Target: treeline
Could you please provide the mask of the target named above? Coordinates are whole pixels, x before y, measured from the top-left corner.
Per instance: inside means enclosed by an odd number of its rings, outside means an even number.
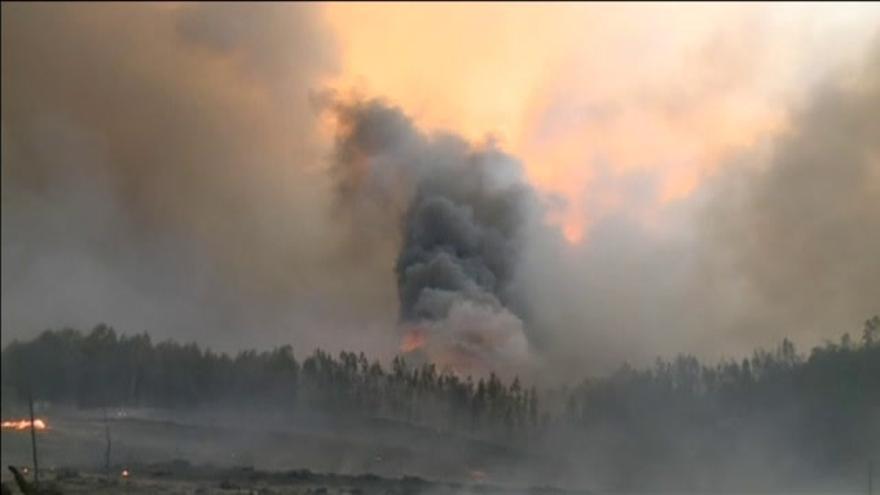
[[[538,398],[534,388],[524,388],[518,379],[504,384],[495,374],[475,380],[440,371],[432,364],[413,366],[400,357],[394,358],[388,370],[377,361],[369,361],[363,353],[342,352],[335,356],[318,349],[301,362],[296,359],[291,346],[283,346],[267,352],[243,351],[234,356],[171,341],[154,344],[147,334],[126,336],[105,325],[99,325],[87,334],[71,329],[45,332],[30,342],[12,342],[2,351],[3,387],[22,397],[31,389],[36,399],[84,407],[123,406],[176,408],[226,405],[288,408],[292,412],[314,412],[342,416],[384,417],[451,429],[462,429],[508,435],[527,431],[538,423]]]
[[[721,476],[713,467],[723,471],[738,466],[752,478],[756,473],[801,480],[820,473],[835,473],[852,479],[854,474],[842,472],[850,467],[863,470],[866,460],[880,457],[880,318],[874,317],[866,321],[861,337],[853,340],[847,333],[837,342],[827,342],[802,356],[787,338],[774,351],[756,350],[750,358],[707,365],[690,356],[680,356],[671,361],[658,360],[653,367],[638,370],[626,365],[607,378],[586,381],[568,393],[562,421],[565,437],[581,443],[589,442],[608,468],[602,471],[611,477],[607,484],[624,487],[638,479],[637,472],[651,479],[694,480],[694,466],[699,466],[700,474],[715,481]],[[583,435],[572,436],[572,429]],[[659,471],[647,474],[654,466]],[[734,479],[741,475],[727,473]]]
[[[847,335],[802,354],[786,339],[773,351],[758,350],[745,359],[706,364],[691,356],[681,356],[639,369],[626,365],[608,376],[584,380],[574,388],[544,389],[540,394],[516,380],[506,383],[494,375],[476,380],[438,371],[434,365],[413,365],[398,357],[387,367],[360,354],[345,352],[334,355],[318,350],[299,362],[289,345],[266,352],[245,351],[233,356],[170,341],[154,344],[148,335],[119,336],[112,328],[102,325],[85,334],[75,330],[47,331],[31,341],[10,343],[2,352],[3,399],[32,390],[35,399],[91,407],[114,406],[188,408],[223,406],[271,407],[284,411],[340,417],[381,417],[507,440],[527,439],[531,452],[559,456],[559,462],[577,458],[575,470],[599,486],[627,489],[646,485],[697,491],[719,486],[764,489],[776,482],[794,483],[816,479],[860,480],[867,459],[880,459],[880,317],[868,319],[859,338]]]
[[[438,371],[433,364],[414,366],[398,356],[387,367],[360,354],[342,352],[335,356],[318,349],[300,362],[289,345],[265,352],[245,351],[233,356],[171,341],[154,344],[147,334],[125,336],[102,324],[86,334],[73,330],[47,331],[29,342],[12,342],[2,352],[2,382],[5,392],[23,396],[31,389],[36,399],[85,407],[119,406],[176,408],[226,405],[282,408],[293,413],[308,412],[340,416],[383,417],[442,428],[500,435],[508,438],[540,432],[558,446],[572,441],[572,449],[594,448],[600,460],[622,468],[621,477],[632,477],[629,466],[657,465],[674,474],[669,463],[680,462],[681,466],[711,458],[740,449],[748,456],[757,443],[796,449],[799,456],[809,455],[819,465],[863,458],[880,448],[880,317],[868,320],[860,337],[853,340],[848,334],[802,355],[788,339],[772,351],[757,350],[748,358],[709,365],[687,355],[640,369],[626,365],[607,377],[584,380],[579,386],[558,391],[544,390],[541,395],[516,380],[506,383],[494,375],[478,380]]]

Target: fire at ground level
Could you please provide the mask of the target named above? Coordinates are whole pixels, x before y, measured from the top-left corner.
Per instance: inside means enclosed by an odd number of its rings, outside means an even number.
[[[573,481],[569,474],[578,470],[575,460],[561,454],[555,457],[529,455],[528,451],[406,424],[380,420],[352,423],[328,423],[316,418],[291,423],[288,418],[221,413],[212,414],[145,410],[110,410],[106,424],[102,411],[72,411],[55,412],[43,422],[50,427],[37,435],[41,479],[56,486],[64,494],[94,493],[167,494],[201,493],[322,494],[476,494],[605,493],[601,487],[592,487],[584,480]],[[6,466],[17,466],[30,479],[31,452],[29,430],[4,429],[2,435],[2,483],[13,487],[12,476]],[[865,493],[858,483],[852,486],[810,489],[811,495]],[[750,491],[752,495],[793,494],[806,492]],[[107,466],[107,426],[110,432],[110,462]],[[693,490],[681,493],[721,493]]]
[[[31,429],[31,420],[27,419],[19,419],[15,420],[5,420],[0,423],[0,427],[4,430],[8,430],[25,431]],[[46,422],[39,418],[33,419],[33,426],[35,430],[46,430],[47,426]]]
[[[517,486],[530,486],[526,480],[517,480],[517,471],[538,462],[512,448],[480,440],[454,436],[431,429],[384,420],[329,423],[319,418],[300,418],[296,421],[273,415],[261,416],[225,413],[188,413],[152,410],[111,410],[105,424],[103,411],[57,410],[43,421],[52,427],[37,434],[41,480],[54,483],[65,493],[323,493],[468,493],[471,487],[481,493],[526,493]],[[15,485],[7,465],[19,466],[21,472],[31,477],[30,429],[4,429],[2,435],[2,481],[8,486]],[[107,468],[107,426],[110,432],[110,469]]]

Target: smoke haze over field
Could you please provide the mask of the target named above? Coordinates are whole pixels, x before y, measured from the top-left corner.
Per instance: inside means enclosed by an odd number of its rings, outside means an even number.
[[[561,377],[682,351],[717,357],[735,355],[788,336],[806,345],[858,328],[880,306],[880,52],[876,39],[880,10],[867,7],[856,14],[824,15],[820,10],[747,7],[550,8],[546,11],[486,6],[465,14],[456,7],[235,4],[2,4],[2,343],[53,327],[111,323],[121,330],[202,342],[226,349],[292,343],[299,353],[317,346],[391,356],[407,332],[425,332],[428,356],[441,362],[478,361],[521,369],[546,365]],[[436,42],[438,15],[462,29],[464,44]],[[668,37],[652,8],[696,29]],[[630,63],[649,39],[665,40],[639,64]],[[762,49],[737,49],[753,36]],[[572,45],[604,49],[573,53]]]

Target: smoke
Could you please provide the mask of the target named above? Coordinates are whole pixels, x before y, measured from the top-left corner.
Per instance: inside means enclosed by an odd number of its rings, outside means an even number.
[[[159,338],[197,339],[228,349],[292,342],[299,348],[357,349],[385,358],[396,350],[402,337],[430,359],[461,369],[546,367],[547,380],[688,351],[711,358],[738,355],[788,336],[805,346],[845,330],[857,330],[865,318],[880,311],[879,163],[878,52],[860,69],[829,62],[839,70],[819,89],[797,88],[808,97],[789,115],[785,131],[753,144],[751,138],[722,140],[742,148],[735,160],[705,166],[692,195],[668,195],[668,170],[680,155],[663,151],[689,139],[709,139],[714,123],[725,133],[738,126],[708,111],[665,138],[668,108],[722,104],[747,109],[751,92],[725,99],[729,78],[765,72],[751,66],[752,52],[735,50],[736,65],[714,63],[731,57],[726,49],[694,62],[708,72],[706,89],[693,98],[690,86],[660,85],[648,100],[629,100],[633,114],[650,116],[650,127],[615,111],[615,98],[584,84],[602,112],[583,110],[564,83],[546,113],[529,114],[537,126],[523,126],[530,170],[562,177],[573,204],[534,189],[517,159],[492,140],[476,144],[451,133],[425,133],[402,110],[380,100],[324,98],[335,121],[336,142],[327,144],[310,94],[338,71],[338,48],[311,4],[51,5],[3,3],[2,24],[2,342],[63,325],[88,327],[103,319],[125,331],[149,331]],[[572,208],[584,209],[571,217],[591,219],[583,243],[571,244],[545,218]],[[571,130],[571,145],[542,161],[541,128]],[[592,69],[572,82],[566,73],[548,75],[575,86],[592,79],[617,89],[619,81]],[[648,63],[647,73],[625,79],[638,87],[655,69]],[[720,36],[738,48],[742,29]],[[603,141],[628,153],[601,153]],[[577,163],[560,170],[558,154]]]
[[[399,245],[395,267],[402,331],[416,332],[426,339],[422,349],[432,361],[460,370],[501,369],[525,365],[530,353],[521,306],[511,286],[523,243],[522,230],[537,206],[535,194],[522,177],[521,165],[490,142],[477,147],[452,134],[427,135],[420,132],[403,112],[378,100],[354,100],[331,104],[339,127],[335,168],[341,209],[360,217],[353,223],[373,225],[377,215],[386,232],[400,226]]]
[[[318,118],[308,93],[336,70],[335,43],[324,31],[313,5],[200,4],[62,5],[3,3],[2,36],[2,256],[3,340],[29,335],[47,328],[69,325],[87,328],[102,320],[128,332],[149,331],[158,338],[199,339],[226,349],[294,341],[298,346],[355,347],[379,353],[394,342],[381,327],[393,323],[394,297],[391,274],[336,248],[345,231],[328,215],[332,185],[324,168]]]
[[[864,319],[880,311],[880,235],[880,127],[880,50],[874,49],[865,62],[830,73],[818,87],[805,89],[806,97],[790,111],[786,130],[740,150],[713,175],[707,176],[692,197],[651,208],[653,223],[645,220],[643,205],[657,205],[661,190],[657,176],[650,171],[615,172],[611,166],[595,165],[597,180],[583,192],[587,206],[615,190],[623,206],[597,218],[582,245],[568,245],[543,224],[530,227],[518,285],[529,304],[532,326],[538,328],[547,362],[556,363],[547,372],[565,380],[571,368],[605,371],[627,361],[645,364],[657,356],[692,353],[711,359],[747,355],[757,346],[771,347],[787,336],[805,348],[846,332],[858,333]]]
[[[860,321],[880,311],[880,264],[875,253],[880,252],[880,139],[880,43],[875,43],[862,64],[844,69],[815,89],[808,100],[793,111],[790,129],[773,142],[767,162],[723,175],[707,187],[708,200],[699,220],[710,256],[703,256],[706,270],[739,283],[740,336],[748,341],[755,338],[760,326],[781,328],[814,342],[833,333],[858,330]]]

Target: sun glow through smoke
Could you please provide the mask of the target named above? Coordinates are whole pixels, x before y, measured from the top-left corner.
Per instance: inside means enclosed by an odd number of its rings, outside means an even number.
[[[728,5],[523,5],[483,4],[463,6],[442,3],[422,5],[402,4],[329,4],[324,7],[325,16],[340,40],[343,67],[333,84],[339,87],[354,87],[385,97],[402,106],[425,129],[450,129],[476,142],[491,134],[507,150],[524,160],[529,180],[539,189],[564,200],[547,215],[571,244],[587,240],[590,226],[605,214],[622,211],[654,224],[666,205],[688,199],[733,154],[785,129],[787,103],[803,89],[803,66],[818,74],[823,68],[806,60],[803,47],[816,41],[817,33],[797,27],[827,14],[826,10],[802,6]],[[637,176],[649,177],[655,188],[634,199],[622,184]],[[851,38],[863,36],[872,29],[853,14],[838,20],[851,28]],[[600,173],[611,179],[596,180]],[[457,32],[453,40],[445,34]]]

